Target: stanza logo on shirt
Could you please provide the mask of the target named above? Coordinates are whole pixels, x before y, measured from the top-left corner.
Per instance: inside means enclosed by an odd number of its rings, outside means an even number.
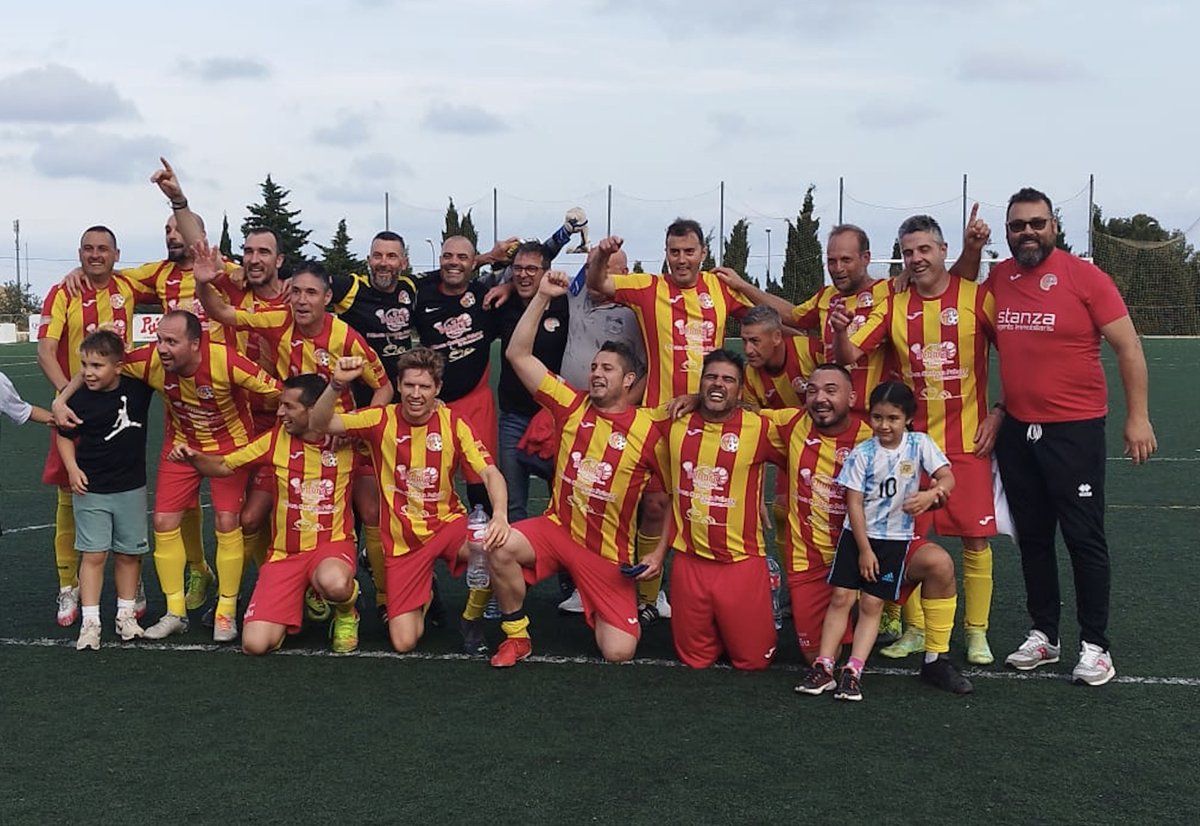
[[[997,313],[997,330],[1011,330],[1041,332],[1054,332],[1056,324],[1056,314],[1052,312],[1022,311],[1005,307]]]

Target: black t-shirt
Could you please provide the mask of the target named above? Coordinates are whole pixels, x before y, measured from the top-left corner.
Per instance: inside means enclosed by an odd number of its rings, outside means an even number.
[[[533,346],[533,354],[550,370],[555,373],[560,372],[569,330],[569,303],[566,296],[559,296],[551,301],[539,322]],[[501,411],[532,417],[539,407],[512,368],[507,357],[503,357],[498,389],[499,407]],[[506,351],[514,331],[526,307],[515,294],[500,309],[500,330],[502,353]]]
[[[127,376],[121,376],[118,387],[110,391],[93,391],[83,386],[72,395],[68,405],[84,423],[72,430],[59,430],[64,435],[76,439],[76,462],[88,478],[88,491],[92,493],[118,493],[137,489],[146,485],[146,465],[147,411],[154,391],[145,383]]]
[[[336,274],[333,278],[331,310],[351,327],[362,335],[379,356],[390,380],[395,383],[397,362],[400,355],[411,347],[411,324],[415,303],[415,286],[406,275],[399,278],[394,292],[384,292],[373,287],[367,277],[360,275],[341,276]]]
[[[469,281],[466,292],[460,295],[447,295],[440,290],[440,273],[426,274],[417,284],[414,326],[422,344],[442,354],[446,361],[441,398],[445,401],[454,401],[466,395],[478,385],[489,366],[492,341],[499,335],[498,312],[483,310],[483,299],[488,290],[476,280]]]

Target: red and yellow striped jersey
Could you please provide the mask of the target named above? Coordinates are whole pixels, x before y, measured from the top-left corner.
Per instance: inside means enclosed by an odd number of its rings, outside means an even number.
[[[822,347],[817,339],[806,336],[785,336],[783,343],[785,359],[782,367],[776,374],[765,368],[756,368],[746,363],[743,396],[745,401],[760,408],[769,409],[803,407],[805,403],[805,390],[807,378],[817,364],[816,355]]]
[[[764,411],[764,415],[778,425],[780,434],[787,446],[788,465],[786,474],[788,495],[786,505],[788,529],[785,536],[777,540],[782,542],[789,572],[800,573],[831,565],[846,516],[845,488],[836,481],[845,461],[856,444],[872,437],[872,430],[862,419],[852,414],[848,426],[840,434],[828,435],[821,432],[804,410]]]
[[[714,273],[701,272],[695,286],[680,289],[668,276],[639,273],[612,276],[615,284],[614,300],[632,308],[641,330],[648,362],[645,402],[648,407],[656,407],[678,396],[698,392],[703,358],[708,352],[723,346],[727,319],[731,315],[740,318],[752,305],[749,299],[729,289]]]
[[[374,390],[382,387],[388,380],[383,366],[378,356],[361,335],[335,316],[326,313],[321,331],[316,336],[306,337],[296,326],[290,309],[240,310],[236,311],[235,326],[239,329],[253,330],[262,334],[273,346],[274,374],[281,379],[301,374],[314,373],[330,380],[337,359],[343,356],[357,356],[364,359],[363,381]],[[338,412],[354,409],[353,396],[348,386],[339,396]]]
[[[279,397],[281,385],[259,367],[224,344],[213,343],[205,337],[200,344],[201,362],[196,372],[189,376],[165,370],[155,345],[145,345],[127,353],[121,372],[144,382],[163,395],[169,425],[168,432],[174,443],[182,443],[202,453],[224,455],[248,444],[254,434],[248,394],[259,394],[273,400]]]
[[[196,293],[192,268],[182,268],[178,263],[168,260],[146,263],[136,268],[120,270],[122,275],[156,297],[161,304],[164,312],[183,310],[190,312],[197,316],[214,342],[226,342],[224,327],[211,323]],[[234,262],[225,262],[225,276],[218,278],[214,285],[222,294],[228,296],[227,287],[234,286],[228,279],[228,274],[240,268]]]
[[[112,275],[106,286],[96,290],[85,277],[83,293],[72,298],[61,284],[52,287],[44,300],[38,331],[38,339],[57,339],[56,359],[59,365],[69,379],[80,367],[79,347],[85,337],[103,325],[109,325],[125,342],[127,347],[132,343],[134,309],[139,294],[131,283],[119,275]]]
[[[446,406],[439,406],[425,424],[413,425],[404,418],[398,405],[369,407],[340,415],[348,435],[361,438],[370,451],[381,485],[380,529],[385,554],[400,556],[417,549],[447,523],[466,517],[466,513],[454,487],[454,472],[464,463],[478,474],[494,462],[466,421]]]
[[[548,372],[535,392],[534,399],[550,412],[561,435],[555,462],[555,475],[547,516],[568,531],[580,545],[618,564],[629,564],[635,535],[638,503],[655,465],[654,448],[662,435],[656,423],[665,418],[665,412],[631,407],[621,413],[606,413],[597,409],[585,394],[572,388],[558,375]]]
[[[764,462],[769,461],[783,467],[787,465],[783,442],[775,426],[760,414],[738,409],[726,422],[707,422],[698,412],[670,423],[666,436],[657,446],[657,460],[671,493],[672,515],[667,542],[673,550],[720,562],[730,563],[765,554],[764,534],[760,516],[760,504],[763,500]]]
[[[309,442],[286,431],[280,423],[272,430],[261,434],[247,445],[225,456],[223,462],[232,469],[254,464],[271,466],[276,480],[275,505],[271,519],[272,541],[268,562],[315,550],[328,542],[354,541],[353,519],[350,506],[355,455],[350,445],[334,448],[328,437],[319,443]]]
[[[872,283],[869,288],[849,296],[843,296],[831,285],[825,286],[812,297],[795,308],[791,323],[801,329],[819,330],[824,349],[816,357],[817,363],[837,361],[833,348],[834,334],[828,320],[830,303],[837,298],[844,298],[847,311],[853,318],[849,329],[853,332],[864,324],[873,308],[887,303],[894,285],[893,279],[881,279]],[[899,377],[895,354],[887,347],[864,354],[854,365],[849,366],[855,398],[851,411],[865,415],[868,396],[872,388],[885,381]]]
[[[975,433],[987,414],[987,395],[990,342],[995,340],[995,302],[990,290],[952,275],[941,296],[925,299],[912,287],[873,309],[866,322],[850,336],[851,342],[869,353],[888,341],[897,358],[902,379],[912,388],[919,404],[913,430],[925,431],[946,454],[973,453]]]

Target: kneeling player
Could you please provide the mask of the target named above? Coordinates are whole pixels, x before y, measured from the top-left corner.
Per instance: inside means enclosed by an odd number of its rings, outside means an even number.
[[[241,646],[246,654],[261,655],[279,648],[287,633],[296,633],[302,625],[305,589],[312,588],[335,608],[330,630],[333,652],[354,652],[358,644],[357,581],[355,577],[355,543],[352,517],[348,507],[356,455],[349,446],[335,447],[328,438],[310,427],[310,410],[327,385],[324,379],[311,373],[287,378],[279,400],[277,425],[245,446],[223,457],[202,454],[187,447],[176,447],[173,458],[190,461],[205,476],[229,477],[243,466],[261,464],[274,473],[276,503],[271,518],[272,542],[244,617]]]
[[[920,676],[937,687],[962,695],[974,689],[946,657],[956,604],[954,565],[943,548],[914,535],[914,517],[946,503],[955,481],[947,459],[926,434],[908,431],[917,407],[911,389],[899,382],[886,382],[873,390],[868,407],[873,437],[854,447],[837,481],[844,486],[850,529],[841,533],[828,579],[834,590],[824,622],[820,654],[796,691],[816,695],[835,688],[833,664],[851,610],[857,600],[859,612],[850,658],[836,682],[835,699],[861,701],[861,672],[878,635],[879,621],[885,599],[903,603],[915,585],[920,582],[927,619],[926,656]],[[922,471],[931,475],[934,484],[927,490],[918,490]]]

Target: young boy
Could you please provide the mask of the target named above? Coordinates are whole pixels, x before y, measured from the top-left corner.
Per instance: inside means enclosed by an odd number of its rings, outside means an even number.
[[[82,557],[79,574],[82,617],[77,650],[100,648],[99,603],[108,551],[115,551],[114,576],[117,594],[116,632],[126,641],[144,636],[135,614],[135,597],[140,578],[141,556],[148,552],[146,473],[146,427],[148,406],[154,391],[141,381],[121,375],[125,345],[114,332],[99,330],[85,337],[80,348],[84,386],[73,395],[68,403],[78,422],[72,429],[59,428],[58,449],[68,473],[73,499],[77,549]]]

